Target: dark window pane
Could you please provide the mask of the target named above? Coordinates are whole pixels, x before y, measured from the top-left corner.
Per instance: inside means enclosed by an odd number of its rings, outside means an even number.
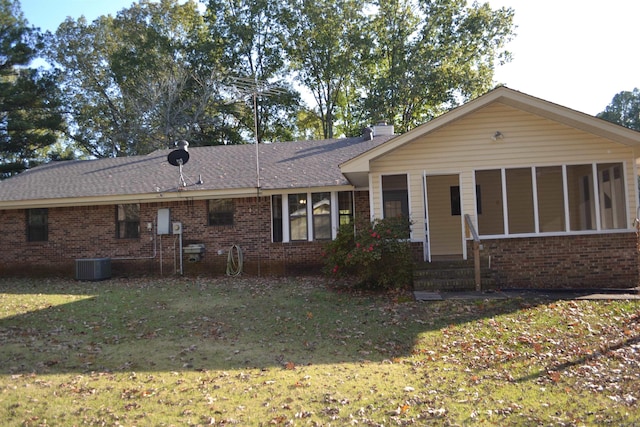
[[[27,237],[29,242],[42,241],[48,241],[48,211],[45,207],[44,209],[31,209],[27,211]]]
[[[221,199],[219,200],[210,200],[208,204],[208,223],[212,226],[225,226],[234,224],[234,203],[232,199]]]
[[[283,242],[283,223],[282,200],[282,195],[273,195],[272,198],[272,234],[273,242]]]
[[[140,235],[140,204],[123,204],[116,206],[116,237],[121,239],[128,238],[138,238]]]

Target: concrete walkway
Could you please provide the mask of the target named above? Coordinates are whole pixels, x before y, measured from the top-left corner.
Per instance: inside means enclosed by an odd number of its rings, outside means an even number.
[[[505,299],[515,298],[528,299],[533,299],[538,298],[556,300],[572,299],[581,300],[636,300],[640,301],[640,288],[632,288],[621,290],[513,290],[478,292],[473,291],[453,292],[442,292],[414,291],[414,296],[417,301],[463,300]]]

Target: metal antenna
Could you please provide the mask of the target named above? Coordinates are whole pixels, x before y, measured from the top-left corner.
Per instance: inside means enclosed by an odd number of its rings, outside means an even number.
[[[261,188],[260,179],[259,147],[258,124],[257,98],[259,93],[262,96],[272,96],[286,93],[286,90],[274,86],[267,82],[258,80],[257,78],[245,77],[238,77],[230,76],[226,84],[231,88],[242,98],[246,100],[251,97],[253,105],[254,121],[254,131],[256,150],[256,169],[257,189]]]
[[[180,185],[181,187],[185,187],[187,186],[186,182],[184,178],[183,171],[183,161],[182,159],[178,159],[177,162],[179,166],[179,173]]]

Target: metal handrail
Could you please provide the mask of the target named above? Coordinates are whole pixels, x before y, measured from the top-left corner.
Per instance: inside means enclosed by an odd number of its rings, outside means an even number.
[[[481,241],[469,214],[465,214],[465,220],[468,228],[473,238],[474,260],[474,265],[475,281],[476,291],[481,291],[481,274],[480,251]]]
[[[480,242],[480,239],[469,214],[465,214],[465,219],[471,233],[474,241]]]

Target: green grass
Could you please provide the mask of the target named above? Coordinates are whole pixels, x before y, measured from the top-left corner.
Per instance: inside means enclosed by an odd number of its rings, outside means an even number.
[[[640,303],[636,301],[602,301],[500,300],[413,302],[401,295],[351,294],[328,289],[321,279],[187,278],[165,279],[111,280],[97,283],[56,280],[0,280],[0,425],[12,426],[67,425],[266,425],[499,425],[640,425]]]

